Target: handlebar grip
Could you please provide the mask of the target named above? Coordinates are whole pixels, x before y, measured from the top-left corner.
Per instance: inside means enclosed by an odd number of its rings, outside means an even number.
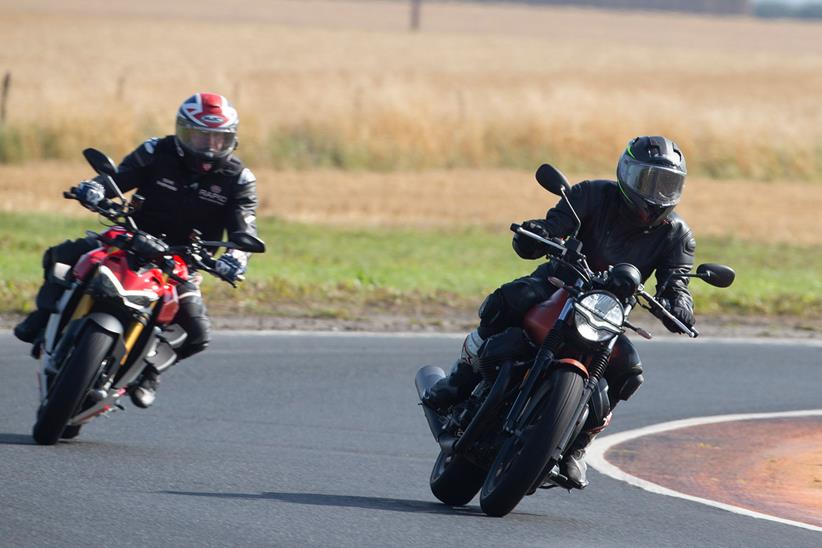
[[[513,222],[510,226],[510,229],[511,231],[516,233],[521,227],[521,225],[514,223]]]
[[[73,193],[72,191],[64,191],[62,194],[65,199],[76,199],[76,197]]]

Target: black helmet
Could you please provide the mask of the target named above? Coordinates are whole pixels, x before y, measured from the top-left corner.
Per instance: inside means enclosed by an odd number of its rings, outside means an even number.
[[[628,144],[618,163],[617,170],[618,185],[631,211],[639,223],[646,226],[653,226],[661,222],[674,208],[680,200],[687,172],[685,158],[678,146],[672,141],[662,136],[644,136],[635,138]]]

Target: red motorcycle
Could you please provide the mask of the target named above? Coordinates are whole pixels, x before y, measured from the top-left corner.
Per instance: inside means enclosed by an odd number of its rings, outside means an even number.
[[[39,377],[41,399],[33,429],[33,437],[38,444],[51,445],[77,436],[82,426],[98,416],[123,408],[117,401],[134,389],[143,369],[150,364],[161,371],[176,361],[175,350],[185,341],[185,332],[172,324],[179,307],[176,285],[193,279],[199,270],[221,277],[214,267],[213,251],[220,247],[262,253],[266,247],[261,240],[245,234],[233,234],[230,242],[203,241],[196,230],[187,245],[170,246],[160,238],[139,230],[132,218],[142,203],[142,197],[136,194],[128,204],[112,178],[117,168],[106,155],[94,149],[86,149],[82,154],[118,198],[87,207],[114,224],[102,234],[88,233],[100,242],[100,246],[86,254],[73,266],[58,263],[50,274],[66,288],[49,321],[41,350],[45,355]],[[77,199],[72,190],[63,193],[66,199]]]

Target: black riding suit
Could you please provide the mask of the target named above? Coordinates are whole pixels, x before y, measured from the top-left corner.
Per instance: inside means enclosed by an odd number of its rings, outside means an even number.
[[[693,301],[688,289],[688,278],[677,278],[665,283],[671,273],[689,273],[694,263],[695,240],[688,225],[673,211],[658,226],[648,227],[636,224],[617,184],[606,180],[592,180],[573,185],[568,197],[581,220],[581,229],[578,238],[583,244],[582,250],[594,272],[624,261],[639,268],[643,282],[656,270],[657,285],[666,284],[661,297],[667,299],[675,316],[687,324],[693,321]],[[481,321],[477,332],[484,340],[510,327],[520,325],[525,314],[532,306],[549,298],[556,288],[547,281],[548,276],[556,276],[570,282],[574,278],[560,263],[550,262],[541,265],[530,275],[504,284],[486,298],[479,311]],[[614,349],[614,355],[605,375],[609,388],[611,408],[621,399],[626,399],[639,386],[635,382],[625,385],[626,381],[641,374],[642,370],[638,354],[627,338],[621,335]],[[563,238],[572,235],[576,225],[575,218],[564,199],[547,213],[544,225],[550,235]],[[515,235],[513,243],[514,249],[523,258],[536,259],[546,255],[539,243],[525,236]]]
[[[146,199],[134,217],[139,228],[156,236],[164,235],[165,241],[172,245],[187,243],[193,229],[199,230],[204,240],[222,240],[224,231],[229,234],[240,232],[256,236],[255,214],[257,203],[255,176],[232,154],[219,169],[205,174],[194,172],[186,167],[174,136],[148,140],[123,159],[114,178],[123,193],[134,189]],[[210,339],[210,324],[199,287],[190,282],[177,287],[180,303],[179,311],[174,321],[188,333],[185,345],[177,350],[178,358],[183,359],[206,348]],[[69,240],[48,249],[44,255],[43,264],[46,274],[46,281],[37,296],[38,309],[53,309],[63,289],[50,280],[50,273],[55,262],[74,265],[83,254],[100,246],[93,237],[73,241]],[[244,264],[247,259],[247,254],[231,252]]]

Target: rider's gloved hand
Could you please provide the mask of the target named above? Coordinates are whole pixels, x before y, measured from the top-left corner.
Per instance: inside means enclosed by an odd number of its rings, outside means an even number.
[[[105,191],[103,185],[97,181],[90,180],[81,182],[74,190],[74,193],[77,199],[84,205],[95,206],[105,199]]]
[[[519,256],[525,259],[535,259],[540,258],[546,255],[547,251],[546,245],[539,242],[530,237],[518,233],[513,236],[512,244],[515,251]],[[547,222],[545,219],[525,220],[521,225],[522,228],[546,239],[551,238],[546,226]]]
[[[535,219],[533,220],[528,220],[523,222],[521,226],[525,229],[546,239],[550,239],[550,235],[547,228],[547,219]]]
[[[235,257],[231,255],[225,254],[216,261],[214,268],[217,273],[224,279],[231,282],[238,280],[241,275],[245,272],[245,266]]]
[[[680,321],[688,327],[693,327],[695,320],[692,309],[688,306],[676,300],[672,301],[666,298],[659,298],[658,300],[663,306],[669,312]],[[660,314],[660,318],[667,329],[674,333],[684,333],[683,330],[668,318]]]

